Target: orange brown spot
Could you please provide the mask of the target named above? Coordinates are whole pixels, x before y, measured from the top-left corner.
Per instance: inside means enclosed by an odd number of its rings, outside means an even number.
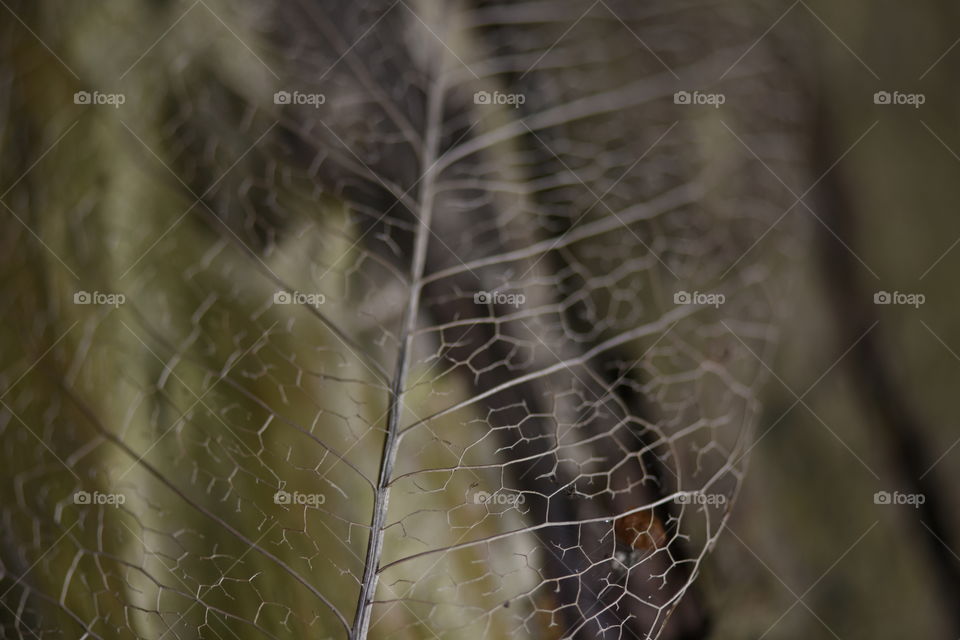
[[[617,519],[614,528],[618,540],[634,549],[645,551],[664,547],[667,537],[666,532],[661,522],[650,509],[632,513]]]

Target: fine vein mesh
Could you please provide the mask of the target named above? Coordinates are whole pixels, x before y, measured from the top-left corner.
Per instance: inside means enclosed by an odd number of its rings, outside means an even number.
[[[44,638],[676,638],[708,625],[709,614],[695,580],[732,509],[743,473],[785,292],[777,267],[789,254],[788,193],[771,173],[790,181],[798,143],[790,136],[797,108],[782,88],[780,63],[759,37],[766,19],[737,2],[241,2],[162,3],[144,2],[11,3],[11,8],[80,78],[79,82],[12,17],[3,23],[3,185],[15,183],[4,201],[15,214],[3,218],[4,335],[0,429],[3,636]],[[126,96],[121,107],[72,104],[74,91],[97,89]],[[723,94],[724,107],[676,104],[675,91]],[[124,304],[73,304],[80,291],[124,294]],[[76,492],[113,497],[113,503],[77,504]],[[715,304],[684,304],[684,293],[710,294]]]

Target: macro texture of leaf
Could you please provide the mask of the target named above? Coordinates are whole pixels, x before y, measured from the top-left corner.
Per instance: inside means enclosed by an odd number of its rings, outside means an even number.
[[[745,471],[767,358],[776,345],[786,283],[777,271],[790,254],[790,224],[773,226],[792,203],[767,178],[796,172],[796,100],[782,87],[785,71],[767,42],[754,45],[766,17],[744,2],[600,0],[325,2],[315,0],[12,3],[2,23],[3,257],[3,394],[0,412],[3,632],[9,638],[682,638],[710,625],[695,579],[728,518]],[[123,105],[74,104],[75,91],[123,94]],[[724,96],[723,106],[677,103],[679,90]],[[124,296],[121,304],[74,304],[81,292]],[[76,493],[114,497],[113,502],[77,504]]]

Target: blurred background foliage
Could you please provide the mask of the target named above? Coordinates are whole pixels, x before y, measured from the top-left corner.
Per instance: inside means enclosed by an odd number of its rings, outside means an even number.
[[[957,566],[960,451],[954,447],[960,432],[951,407],[960,374],[960,328],[955,290],[960,256],[953,245],[960,233],[957,205],[960,93],[955,79],[960,68],[960,8],[953,2],[920,1],[909,5],[883,1],[832,2],[812,0],[795,6],[776,29],[786,34],[822,113],[816,127],[829,130],[829,151],[816,151],[813,174],[805,185],[791,185],[800,194],[842,157],[828,176],[843,193],[810,199],[811,208],[839,237],[799,207],[789,215],[804,217],[810,236],[796,275],[799,282],[792,319],[784,329],[784,346],[773,368],[782,381],[772,380],[758,434],[763,434],[753,453],[750,475],[724,545],[707,573],[716,608],[730,612],[718,620],[717,638],[880,637],[952,638],[957,636],[956,595],[936,578],[941,565]],[[896,384],[896,394],[909,409],[921,452],[921,474],[904,470],[904,448],[883,424],[891,416],[868,395],[875,384],[858,361],[858,348],[844,317],[868,334],[881,358],[867,368],[884,369]],[[908,492],[925,475],[946,508],[948,538],[937,540],[916,508],[875,506],[875,491]],[[852,301],[828,255],[842,249],[841,239],[860,259],[846,269],[854,274],[860,294]],[[926,102],[920,109],[874,106],[872,94],[883,90],[925,94]],[[876,291],[922,292],[927,298],[922,308],[871,305]]]

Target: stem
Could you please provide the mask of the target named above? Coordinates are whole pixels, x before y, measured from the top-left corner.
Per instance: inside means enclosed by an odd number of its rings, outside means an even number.
[[[402,340],[397,358],[395,373],[391,387],[386,436],[384,442],[371,522],[370,539],[368,545],[354,623],[350,640],[363,640],[367,637],[372,611],[372,603],[378,583],[390,494],[390,483],[400,441],[400,424],[410,356],[413,351],[414,333],[420,304],[429,238],[436,179],[435,164],[439,146],[439,124],[442,113],[444,91],[442,73],[431,89],[428,100],[428,127],[426,141],[425,169],[419,190],[420,211],[411,269],[411,288],[401,331]]]

